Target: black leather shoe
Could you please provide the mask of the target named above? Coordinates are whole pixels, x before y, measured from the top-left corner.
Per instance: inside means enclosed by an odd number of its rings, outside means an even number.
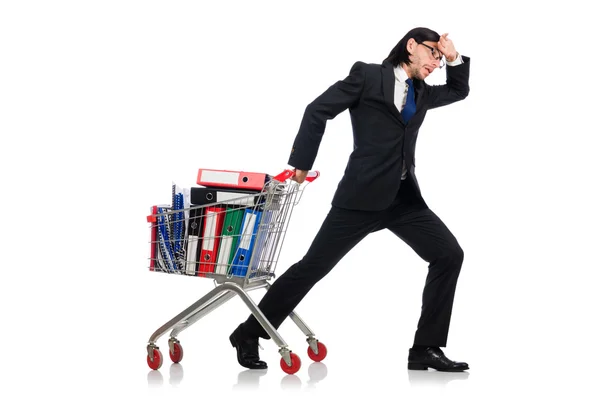
[[[241,325],[230,335],[229,339],[233,347],[235,347],[237,351],[237,359],[239,364],[245,368],[254,369],[267,369],[267,364],[259,359],[258,348],[258,338],[247,338],[242,334]]]
[[[470,369],[469,368],[468,364],[463,362],[455,362],[447,358],[440,348],[436,347],[429,347],[422,349],[417,349],[413,348],[409,349],[408,366],[408,370],[427,370],[428,368],[432,368],[438,371],[453,372],[459,372]]]

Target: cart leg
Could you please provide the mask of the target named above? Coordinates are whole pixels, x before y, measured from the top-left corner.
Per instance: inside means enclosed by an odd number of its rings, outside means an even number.
[[[244,289],[235,284],[224,283],[223,286],[227,285],[229,289],[239,295],[242,300],[246,305],[255,317],[259,323],[271,338],[280,348],[288,347],[277,331],[260,310]],[[265,287],[266,283],[259,286],[261,287]]]
[[[260,310],[244,289],[243,289],[236,284],[231,284],[227,287],[237,293],[263,328],[279,348],[279,352],[282,357],[282,361],[281,366],[284,371],[290,374],[297,372],[301,365],[299,357],[289,349],[285,342],[277,331]],[[263,287],[268,288],[268,282],[258,284],[254,289]]]
[[[214,297],[194,313],[191,314],[182,320],[175,326],[174,326],[170,336],[176,341],[177,336],[184,330],[188,328],[199,320],[225,303],[235,296],[234,291],[226,288],[226,290],[222,291],[220,295]],[[259,283],[258,285],[245,288],[247,291],[265,287]]]
[[[316,338],[314,333],[299,315],[294,312],[290,312],[289,317],[297,326],[307,337],[306,341],[308,342],[309,346],[309,351],[308,351],[310,358],[316,361],[320,361],[326,357],[327,351],[325,345]],[[268,282],[265,288],[267,289],[271,286]]]
[[[324,359],[327,353],[327,350],[324,344],[318,340],[313,332],[303,320],[293,311],[289,316],[307,337],[306,341],[308,342],[309,346],[308,353],[310,358],[316,361],[320,361]]]
[[[293,320],[293,321],[308,338],[314,338],[315,335],[305,322],[294,312],[290,312],[289,318]]]
[[[218,301],[221,295],[223,295],[226,291],[225,285],[221,285],[216,287],[196,302],[184,310],[153,333],[149,340],[149,345],[155,345],[155,341],[179,323],[194,315],[198,310],[202,310],[206,306],[212,303],[210,301]]]
[[[170,336],[175,339],[181,332],[189,327],[208,314],[228,301],[236,295],[230,291],[226,291],[211,301],[206,304],[194,313],[188,317],[184,319],[175,326],[174,326]]]

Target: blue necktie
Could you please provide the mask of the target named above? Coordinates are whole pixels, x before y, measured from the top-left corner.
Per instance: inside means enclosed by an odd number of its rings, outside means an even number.
[[[401,115],[405,123],[408,123],[411,117],[415,114],[416,110],[416,105],[414,95],[414,89],[412,80],[409,78],[405,81],[408,85],[408,91],[405,105],[401,113]]]

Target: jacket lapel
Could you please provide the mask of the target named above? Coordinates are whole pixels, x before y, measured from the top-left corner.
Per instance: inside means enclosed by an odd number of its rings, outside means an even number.
[[[404,125],[401,115],[399,111],[394,102],[395,77],[392,64],[385,60],[382,64],[382,77],[383,89],[384,101],[386,105],[394,116]]]
[[[423,101],[425,96],[424,93],[424,82],[421,80],[416,80],[415,78],[414,83],[415,95],[416,111],[417,113],[422,110]]]

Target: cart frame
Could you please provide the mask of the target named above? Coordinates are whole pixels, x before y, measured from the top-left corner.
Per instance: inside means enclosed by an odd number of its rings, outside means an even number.
[[[249,266],[244,277],[235,277],[231,273],[225,274],[208,273],[198,274],[204,278],[212,278],[215,284],[214,288],[161,326],[150,336],[147,346],[147,362],[151,369],[158,370],[163,362],[162,354],[157,343],[158,339],[170,331],[170,336],[168,340],[170,358],[175,363],[180,362],[183,357],[183,350],[178,338],[179,334],[234,297],[239,296],[276,345],[281,356],[280,366],[285,373],[292,374],[298,371],[301,365],[301,360],[289,347],[283,338],[261,311],[258,306],[249,295],[249,291],[270,287],[269,279],[276,276],[274,272],[290,218],[293,207],[298,204],[304,189],[290,178],[294,175],[294,171],[286,170],[272,179],[260,193],[265,197],[264,208],[274,209],[279,217],[276,230],[272,234],[259,227],[258,233],[267,233],[261,242],[260,234],[255,237],[263,244],[271,244],[271,250],[265,254],[267,256],[266,265],[261,266],[262,257],[257,257],[255,263],[259,266]],[[315,361],[322,361],[328,353],[325,345],[318,341],[314,333],[298,314],[291,312],[288,316],[306,336],[309,357]],[[305,179],[312,183],[320,174],[315,170]],[[265,247],[255,244],[251,253],[256,253],[258,249],[263,253]],[[155,214],[148,217],[148,221],[154,223],[152,228],[157,228]],[[190,275],[180,271],[168,271],[172,273]],[[227,204],[227,200],[213,204]],[[275,199],[282,198],[289,201],[283,202]],[[190,209],[169,212],[173,214]],[[157,244],[153,236],[151,243]]]

